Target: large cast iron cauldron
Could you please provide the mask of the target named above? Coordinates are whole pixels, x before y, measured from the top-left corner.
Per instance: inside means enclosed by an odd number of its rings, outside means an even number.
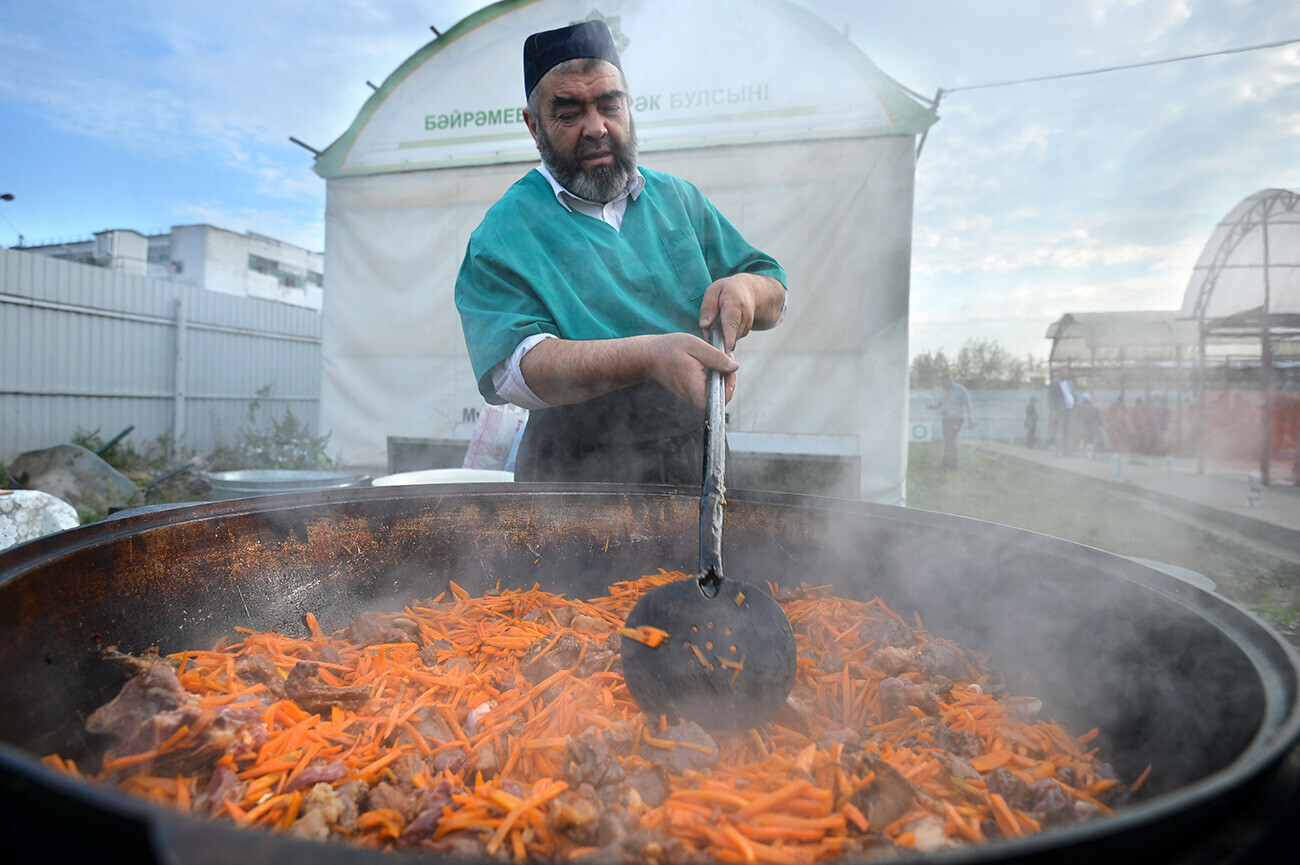
[[[125,517],[30,542],[0,556],[0,804],[5,849],[87,861],[272,863],[393,862],[377,854],[203,822],[51,772],[37,758],[52,751],[79,757],[88,751],[82,720],[121,687],[123,675],[97,657],[107,643],[135,653],[157,644],[165,653],[209,645],[236,625],[305,634],[302,613],[312,611],[329,631],[364,609],[387,609],[443,591],[449,576],[470,590],[540,584],[578,596],[598,595],[609,581],[638,576],[662,566],[691,572],[697,560],[698,498],[688,491],[657,488],[466,485],[353,489],[229,501]],[[941,862],[1229,862],[1281,821],[1297,786],[1299,721],[1297,655],[1270,630],[1227,601],[1154,569],[1093,549],[1009,528],[913,510],[791,495],[734,492],[729,496],[725,554],[728,574],[754,582],[833,582],[840,594],[865,599],[879,595],[900,613],[919,612],[929,630],[988,653],[1015,692],[1042,697],[1048,713],[1078,732],[1100,726],[1099,747],[1125,779],[1154,764],[1144,800],[1111,818],[940,857]]]

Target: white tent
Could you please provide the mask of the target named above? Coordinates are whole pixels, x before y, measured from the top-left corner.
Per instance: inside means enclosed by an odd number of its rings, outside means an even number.
[[[318,157],[315,171],[327,180],[325,291],[321,425],[352,465],[382,466],[388,437],[468,439],[480,405],[451,296],[469,232],[506,188],[538,162],[523,120],[522,45],[527,34],[594,17],[605,19],[616,37],[631,95],[644,164],[696,183],[751,242],[779,259],[789,274],[790,311],[780,328],[751,335],[738,348],[742,379],[729,409],[732,450],[839,455],[856,475],[852,487],[864,500],[903,501],[907,443],[908,301],[916,137],[936,120],[833,28],[783,0],[720,0],[706,4],[667,0],[506,0],[469,16],[406,60],[371,96],[347,132]]]

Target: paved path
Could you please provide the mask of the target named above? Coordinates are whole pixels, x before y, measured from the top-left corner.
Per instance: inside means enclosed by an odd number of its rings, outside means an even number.
[[[1065,471],[1103,483],[1116,485],[1133,495],[1141,496],[1176,510],[1209,531],[1234,536],[1249,543],[1262,554],[1300,564],[1300,487],[1276,482],[1266,487],[1250,483],[1250,474],[1259,469],[1244,462],[1206,462],[1202,473],[1196,459],[1125,454],[1097,454],[1091,461],[1082,455],[1057,456],[1048,451],[987,441],[969,441],[970,448],[1046,471]]]

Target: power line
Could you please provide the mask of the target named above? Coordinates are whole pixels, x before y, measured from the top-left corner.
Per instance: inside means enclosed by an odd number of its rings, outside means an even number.
[[[929,106],[931,112],[936,111],[941,100],[945,94],[963,91],[1001,87],[1078,77],[1154,66],[1210,57],[1228,55],[1281,47],[1300,42],[1300,37],[1275,42],[1232,48],[1143,62],[1117,65],[1087,70],[948,88],[938,88]],[[918,159],[928,133],[928,129],[921,137],[916,152]],[[926,98],[903,86],[904,90],[920,101]]]
[[[950,93],[960,91],[990,88],[1084,76],[1131,69],[1147,67],[1178,62],[1280,47],[1300,42],[1300,37],[1276,42],[1214,51],[1144,62],[1111,66],[1102,68],[1050,75],[942,89],[940,93]]]

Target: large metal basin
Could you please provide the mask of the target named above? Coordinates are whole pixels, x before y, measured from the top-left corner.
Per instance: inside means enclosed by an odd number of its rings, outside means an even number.
[[[666,567],[692,571],[698,559],[698,491],[666,488],[469,484],[364,488],[210,503],[124,517],[19,545],[0,558],[0,806],[11,844],[33,842],[71,857],[143,862],[392,862],[382,855],[209,824],[55,774],[37,760],[45,752],[79,753],[84,716],[113,695],[124,679],[96,656],[108,642],[134,652],[156,645],[166,652],[209,645],[235,625],[304,633],[303,612],[315,612],[326,629],[343,626],[354,613],[438,593],[450,577],[472,591],[537,583],[583,597],[602,592],[606,583]],[[1016,692],[1041,696],[1051,714],[1077,731],[1101,727],[1098,745],[1127,779],[1154,763],[1146,798],[1114,817],[932,859],[944,862],[1228,861],[1284,820],[1297,786],[1298,674],[1296,652],[1261,622],[1222,598],[1142,563],[1037,534],[928,512],[813,497],[729,492],[725,544],[727,574],[753,581],[832,583],[850,598],[879,595],[900,613],[919,612],[929,630],[988,653]]]

